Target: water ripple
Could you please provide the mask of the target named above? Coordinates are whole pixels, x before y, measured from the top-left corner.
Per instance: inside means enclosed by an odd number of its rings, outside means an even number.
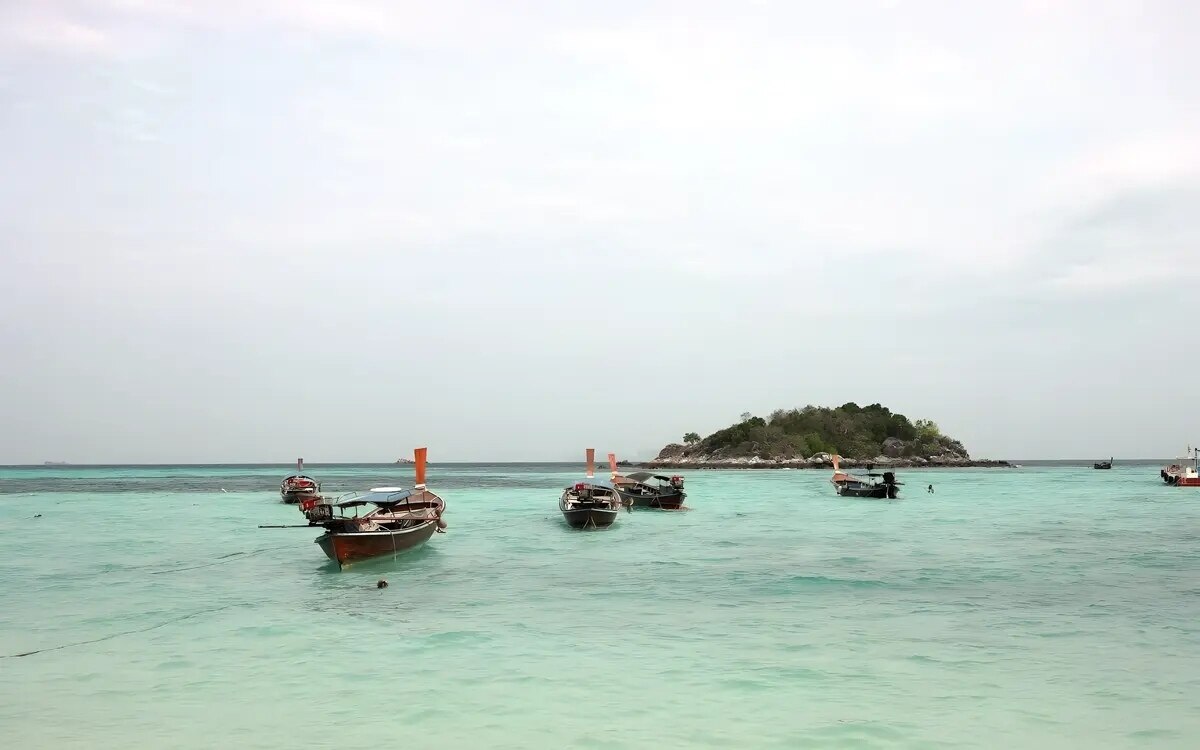
[[[905,472],[910,487],[935,482],[938,492],[888,504],[836,498],[822,472],[694,472],[688,476],[690,513],[625,513],[608,531],[582,534],[566,529],[556,509],[557,490],[576,475],[562,466],[432,466],[429,482],[447,498],[450,530],[419,550],[339,570],[320,554],[313,529],[257,529],[258,524],[293,524],[298,513],[277,501],[276,486],[288,467],[0,468],[0,525],[11,545],[0,573],[0,637],[8,646],[0,686],[0,719],[13,746],[71,748],[349,746],[394,744],[398,736],[414,747],[753,747],[988,748],[997,747],[1200,747],[1200,504],[1157,481],[1155,469]],[[309,467],[331,491],[409,480],[410,466]],[[364,700],[397,696],[387,713],[363,712]],[[67,544],[15,546],[16,540],[39,536]]]

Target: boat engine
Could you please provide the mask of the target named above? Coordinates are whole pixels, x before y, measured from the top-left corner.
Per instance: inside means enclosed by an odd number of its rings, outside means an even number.
[[[894,472],[884,472],[882,476],[882,482],[886,489],[886,495],[888,499],[897,499],[899,488],[897,485]]]
[[[302,511],[310,523],[318,523],[331,520],[333,519],[332,505],[325,503],[319,503],[313,502],[303,504]]]

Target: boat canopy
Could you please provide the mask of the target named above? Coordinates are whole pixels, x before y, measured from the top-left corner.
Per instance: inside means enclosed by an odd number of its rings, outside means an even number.
[[[610,481],[594,478],[584,478],[569,485],[567,489],[573,489],[578,483],[589,487],[607,489],[613,489],[613,485]]]
[[[659,480],[659,482],[670,484],[670,477],[655,474],[651,472],[636,472],[625,475],[627,479],[646,484],[652,484],[651,480]]]
[[[369,504],[373,504],[380,507],[390,507],[405,501],[413,494],[412,490],[400,488],[375,488],[359,495],[348,501],[337,503],[336,507],[344,509],[358,507]]]

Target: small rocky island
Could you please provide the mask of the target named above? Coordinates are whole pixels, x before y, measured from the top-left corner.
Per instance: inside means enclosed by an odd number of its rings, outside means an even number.
[[[646,468],[665,469],[690,468],[831,468],[833,455],[842,455],[841,466],[852,468],[871,464],[881,467],[1009,467],[1009,461],[973,460],[961,442],[942,434],[935,422],[919,419],[914,422],[878,403],[863,407],[851,402],[835,408],[807,406],[802,409],[778,410],[765,419],[748,413],[742,415],[739,422],[703,438],[696,433],[687,433],[683,442],[666,445],[654,460],[645,464]]]

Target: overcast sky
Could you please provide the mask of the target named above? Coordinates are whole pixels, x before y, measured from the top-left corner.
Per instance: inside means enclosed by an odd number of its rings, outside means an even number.
[[[0,4],[0,462],[383,461],[427,443],[432,460],[571,460],[587,446],[645,458],[687,431],[712,432],[750,411],[855,400],[934,420],[979,456],[999,458],[1169,456],[1200,440],[1200,3],[1043,0],[1024,2],[541,2],[349,0],[3,0]]]

